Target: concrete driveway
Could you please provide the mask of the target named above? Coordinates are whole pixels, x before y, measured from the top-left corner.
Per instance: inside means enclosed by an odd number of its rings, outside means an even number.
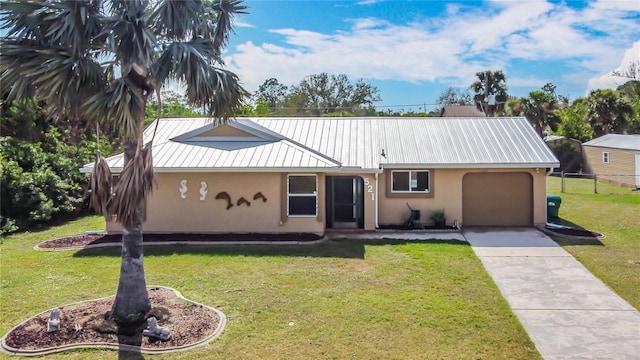
[[[571,255],[540,231],[531,228],[513,229],[466,229],[463,234],[506,299],[544,359],[640,359],[640,313],[593,275]]]

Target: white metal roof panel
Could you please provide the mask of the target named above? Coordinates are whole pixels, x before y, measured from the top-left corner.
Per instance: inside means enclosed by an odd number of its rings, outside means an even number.
[[[587,142],[583,143],[584,146],[588,146],[603,147],[619,149],[640,151],[640,135],[607,134]]]
[[[193,143],[184,143],[168,141],[167,142],[153,146],[153,160],[155,170],[159,172],[172,171],[180,169],[216,171],[220,169],[251,170],[261,169],[266,171],[280,169],[317,169],[336,168],[340,165],[328,160],[287,141],[270,142],[251,147],[229,150],[217,148],[209,144]],[[108,166],[115,172],[121,171],[124,163],[122,153],[107,159]],[[89,171],[93,164],[89,164],[84,171]]]
[[[530,166],[549,167],[558,166],[558,161],[549,148],[533,129],[524,117],[479,118],[396,118],[374,117],[372,118],[256,118],[251,120],[293,140],[301,142],[310,139],[305,145],[341,162],[345,167],[361,167],[365,169],[373,169],[383,165],[390,165],[461,166]],[[381,156],[383,148],[386,157]]]

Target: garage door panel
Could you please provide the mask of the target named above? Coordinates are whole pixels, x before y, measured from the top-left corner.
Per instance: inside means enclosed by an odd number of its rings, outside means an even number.
[[[528,173],[467,173],[463,179],[463,226],[533,226],[533,177]]]

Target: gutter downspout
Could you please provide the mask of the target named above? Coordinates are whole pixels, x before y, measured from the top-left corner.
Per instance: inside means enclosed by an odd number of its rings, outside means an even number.
[[[545,198],[545,226],[548,222],[548,202]],[[553,173],[554,168],[552,167],[550,167],[546,174],[547,177],[551,175],[551,173]]]
[[[374,174],[375,178],[375,199],[374,203],[375,223],[375,229],[378,229],[379,226],[378,221],[378,199],[379,195],[378,190],[379,189],[378,184],[378,179],[379,175],[377,172]]]

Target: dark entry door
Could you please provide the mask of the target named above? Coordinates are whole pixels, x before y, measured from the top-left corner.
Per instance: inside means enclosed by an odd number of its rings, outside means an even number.
[[[328,222],[327,226],[331,228],[364,228],[363,193],[363,180],[359,177],[333,177],[329,176],[327,179],[327,216]]]

